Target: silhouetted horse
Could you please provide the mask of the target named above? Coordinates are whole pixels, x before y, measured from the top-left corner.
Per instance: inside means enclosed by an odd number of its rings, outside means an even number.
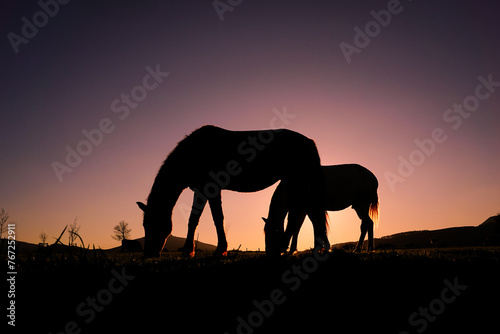
[[[366,234],[368,231],[368,251],[374,250],[373,239],[373,229],[374,221],[378,221],[379,206],[377,190],[378,186],[378,181],[374,174],[367,169],[357,164],[348,164],[344,165],[322,166],[325,183],[324,203],[326,211],[339,211],[351,206],[356,212],[361,221],[361,235],[357,245],[355,251],[360,250]],[[267,219],[263,218],[267,225],[271,224],[274,226],[284,224],[286,214],[288,213],[288,222],[285,233],[284,243],[284,247],[287,248],[291,238],[293,237],[292,243],[290,249],[291,254],[296,251],[298,235],[306,214],[300,207],[294,207],[288,199],[285,188],[282,181],[273,194]],[[267,238],[267,230],[266,232],[266,242],[278,242],[271,237]]]
[[[226,255],[227,243],[223,223],[223,215],[221,203],[221,190],[225,189],[242,192],[254,192],[266,188],[279,180],[285,181],[286,186],[284,190],[291,203],[303,207],[311,219],[317,239],[316,248],[329,247],[326,231],[326,219],[322,196],[324,184],[318,152],[314,141],[298,133],[289,130],[231,131],[213,126],[203,126],[184,138],[169,155],[159,170],[147,200],[147,204],[136,202],[144,212],[145,243],[144,252],[145,256],[159,256],[172,229],[172,210],[183,189],[188,187],[194,191],[194,199],[188,226],[188,233],[184,249],[185,254],[194,255],[194,234],[204,207],[209,202],[218,238],[218,243],[215,254]],[[278,249],[283,243],[269,245],[271,253],[281,253],[282,249]],[[284,234],[282,225],[280,233]]]

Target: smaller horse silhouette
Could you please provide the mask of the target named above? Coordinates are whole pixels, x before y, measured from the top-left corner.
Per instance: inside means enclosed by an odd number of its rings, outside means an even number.
[[[372,251],[374,247],[373,240],[373,229],[374,221],[378,223],[379,205],[377,190],[378,181],[374,174],[364,167],[356,164],[322,166],[325,183],[325,207],[327,211],[339,211],[351,206],[356,212],[361,221],[361,234],[355,251],[360,251],[367,232],[368,234],[368,251]],[[288,213],[288,221],[283,242],[285,251],[293,236],[289,252],[293,254],[297,248],[298,235],[306,214],[301,208],[290,204],[285,190],[285,186],[282,181],[276,189],[272,197],[268,217],[263,219],[265,223],[266,242],[277,242],[272,239],[278,237],[268,232],[282,231],[286,214]]]

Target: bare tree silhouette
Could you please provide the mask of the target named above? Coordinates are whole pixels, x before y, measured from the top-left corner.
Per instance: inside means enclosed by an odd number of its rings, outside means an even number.
[[[69,246],[73,246],[75,241],[77,237],[79,237],[78,233],[81,227],[81,226],[76,223],[77,218],[76,217],[73,223],[69,225],[68,234],[69,232]]]
[[[44,244],[46,244],[46,239],[47,241],[48,235],[43,231],[42,231],[39,236],[42,242],[42,244],[46,245]]]
[[[120,221],[119,224],[114,227],[113,232],[114,230],[114,235],[112,235],[112,238],[118,241],[125,240],[130,236],[131,229],[127,228],[129,224],[124,221]]]

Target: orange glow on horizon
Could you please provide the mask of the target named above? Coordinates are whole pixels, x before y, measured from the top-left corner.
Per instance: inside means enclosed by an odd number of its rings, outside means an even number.
[[[285,12],[279,2],[247,2],[221,22],[210,4],[196,11],[184,1],[166,2],[147,5],[122,6],[120,13],[134,20],[109,19],[109,8],[95,5],[92,25],[77,16],[78,10],[58,14],[29,44],[21,43],[19,55],[12,51],[2,53],[9,70],[4,73],[2,125],[0,145],[2,154],[0,204],[10,215],[9,223],[16,223],[16,239],[38,244],[41,231],[47,233],[50,244],[76,217],[84,243],[107,249],[119,245],[111,237],[114,225],[123,220],[129,223],[132,238],[143,238],[142,213],[135,203],[146,200],[161,163],[183,137],[206,123],[232,130],[256,130],[282,126],[315,140],[323,165],[358,163],[378,176],[381,219],[374,238],[406,231],[477,225],[499,212],[500,176],[499,172],[500,74],[496,30],[495,1],[479,7],[455,2],[456,10],[429,2],[414,2],[378,36],[348,63],[338,44],[353,42],[354,27],[362,25],[376,7],[369,3],[323,1],[320,7],[294,1]],[[228,248],[256,250],[265,248],[262,217],[267,215],[274,186],[255,193],[222,192]],[[361,221],[351,208],[330,213],[330,244],[358,240]],[[62,178],[55,176],[53,162],[66,163],[67,147],[75,148],[98,128],[105,130],[79,162],[68,166]],[[183,191],[173,212],[173,235],[186,238],[192,191]],[[18,33],[23,26],[19,18],[40,11],[36,3],[13,1],[13,17],[5,26]],[[207,205],[198,227],[201,242],[217,244],[216,231]],[[392,188],[387,179],[387,172],[398,176],[401,162],[411,157],[421,157]],[[313,247],[312,224],[306,219],[299,236],[299,251]],[[418,147],[434,133],[441,134],[433,150]],[[157,68],[170,75],[149,73]],[[437,13],[423,19],[422,12]],[[61,33],[72,30],[79,34]]]

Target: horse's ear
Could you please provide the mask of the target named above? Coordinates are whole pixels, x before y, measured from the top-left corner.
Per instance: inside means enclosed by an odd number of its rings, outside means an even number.
[[[146,212],[147,207],[144,203],[140,202],[136,202],[139,207],[142,211]]]

